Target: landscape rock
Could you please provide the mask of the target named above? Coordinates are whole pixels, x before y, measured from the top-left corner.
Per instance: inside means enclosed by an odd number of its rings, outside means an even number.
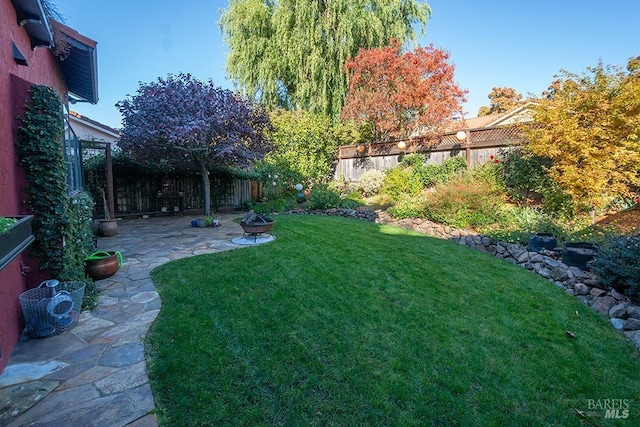
[[[574,288],[573,288],[576,295],[585,295],[589,294],[590,290],[590,288],[586,285],[585,284],[580,282],[580,283],[575,284]]]
[[[625,320],[620,318],[611,318],[610,320],[612,324],[616,330],[623,330],[624,328],[624,326]]]
[[[601,297],[607,294],[607,291],[597,288],[592,288],[589,293],[589,294],[597,297]]]
[[[550,271],[551,279],[552,277],[555,281],[559,281],[563,282],[569,279],[567,270],[562,268],[558,266],[556,266]]]
[[[610,309],[608,314],[610,318],[615,318],[626,319],[627,317],[627,313],[626,308],[627,304],[623,303],[622,303],[614,305],[611,309]]]
[[[627,299],[624,295],[618,292],[614,289],[612,287],[609,292],[611,296],[615,298],[618,301],[626,301]]]
[[[640,348],[640,331],[629,331],[631,332],[626,332],[625,335],[637,348]]]
[[[624,329],[628,331],[633,331],[640,330],[640,319],[633,318],[629,318],[625,321],[624,325]]]
[[[633,305],[629,305],[626,310],[627,310],[627,315],[632,318],[640,319],[640,306]]]
[[[595,310],[601,314],[607,316],[610,310],[615,304],[616,302],[614,298],[609,296],[604,296],[602,297],[597,297],[591,306]]]

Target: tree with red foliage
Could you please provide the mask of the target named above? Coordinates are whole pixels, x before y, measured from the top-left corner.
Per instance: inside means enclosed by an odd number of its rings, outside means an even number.
[[[138,160],[196,169],[201,173],[205,201],[204,214],[210,215],[209,167],[215,166],[243,166],[262,158],[271,147],[263,132],[271,128],[268,116],[260,106],[244,99],[230,91],[215,86],[212,81],[202,82],[187,74],[182,73],[147,84],[140,83],[137,94],[115,104],[123,115],[124,126],[119,144],[120,148]]]
[[[425,48],[419,47],[413,51],[402,54],[400,45],[395,39],[389,47],[365,50],[361,50],[353,60],[345,64],[345,70],[349,76],[349,85],[345,105],[342,112],[342,118],[369,125],[374,138],[378,140],[408,137],[417,133],[423,136],[435,135],[441,132],[448,121],[460,114],[467,90],[461,90],[453,80],[455,66],[448,63],[449,55],[446,51],[429,46]]]

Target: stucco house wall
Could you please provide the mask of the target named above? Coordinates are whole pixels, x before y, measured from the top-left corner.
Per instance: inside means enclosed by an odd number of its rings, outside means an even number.
[[[32,48],[32,41],[25,28],[19,25],[16,9],[11,0],[0,0],[0,187],[2,191],[0,198],[0,216],[26,215],[30,213],[25,202],[27,195],[24,191],[26,184],[24,173],[18,162],[15,145],[20,124],[18,118],[23,115],[31,84],[46,85],[56,90],[67,105],[67,86],[56,59],[50,49],[45,47]],[[23,330],[24,323],[18,296],[27,289],[34,286],[33,282],[37,280],[38,263],[36,259],[29,256],[27,250],[10,262],[4,269],[0,270],[0,372],[5,368],[8,359]],[[19,53],[20,61],[16,61],[15,47]]]

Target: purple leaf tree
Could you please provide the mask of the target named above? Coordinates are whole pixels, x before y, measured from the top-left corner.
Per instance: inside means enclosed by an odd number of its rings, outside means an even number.
[[[191,167],[198,170],[201,174],[205,199],[204,215],[210,215],[210,198],[209,169],[212,165],[229,166],[245,166],[262,157],[272,148],[264,136],[264,130],[271,128],[268,116],[260,106],[244,99],[231,91],[216,87],[211,80],[203,83],[190,75],[181,73],[177,75],[169,75],[166,79],[160,78],[155,82],[145,84],[140,83],[137,93],[116,104],[123,116],[124,126],[119,144],[122,149],[131,153],[135,158],[146,161]]]

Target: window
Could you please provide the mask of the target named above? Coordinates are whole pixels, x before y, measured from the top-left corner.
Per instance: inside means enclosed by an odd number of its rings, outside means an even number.
[[[67,169],[67,181],[69,194],[73,195],[83,190],[84,184],[83,180],[82,157],[82,152],[80,140],[78,139],[70,125],[68,118],[68,112],[65,110],[64,118],[65,122],[63,147],[64,151],[64,156]]]

